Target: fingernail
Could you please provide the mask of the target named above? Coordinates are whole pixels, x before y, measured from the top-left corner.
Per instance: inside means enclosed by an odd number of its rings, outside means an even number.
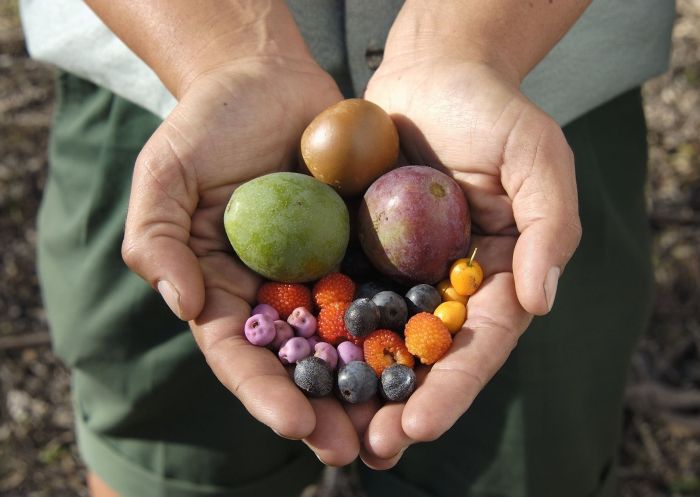
[[[181,316],[180,303],[180,297],[174,286],[166,280],[160,280],[157,285],[157,289],[163,299],[174,314],[179,317]]]
[[[544,287],[545,296],[547,303],[548,307],[548,311],[551,311],[555,300],[557,289],[559,277],[561,272],[559,267],[554,266],[550,268],[546,276]]]
[[[274,429],[271,430],[278,436],[285,439],[290,440],[296,440],[291,438],[281,434],[281,433]]]

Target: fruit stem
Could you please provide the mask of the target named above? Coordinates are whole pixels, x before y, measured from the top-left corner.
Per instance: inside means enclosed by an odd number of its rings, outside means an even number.
[[[475,247],[470,258],[468,262],[468,266],[471,267],[476,254],[478,249],[478,247]]]

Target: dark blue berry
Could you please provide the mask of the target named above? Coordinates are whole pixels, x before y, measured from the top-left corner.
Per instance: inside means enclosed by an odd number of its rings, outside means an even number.
[[[382,328],[402,332],[407,321],[408,317],[408,312],[405,300],[402,296],[392,291],[382,291],[375,295],[372,299],[379,309],[380,315],[380,320],[379,327]]]
[[[380,292],[388,289],[388,287],[376,281],[371,281],[359,284],[355,293],[355,299],[366,298],[372,299],[376,294]]]
[[[361,403],[366,401],[376,394],[378,386],[378,379],[373,369],[366,363],[362,361],[352,361],[345,365],[338,371],[337,382],[339,394],[346,402],[353,404]]]
[[[409,289],[406,294],[406,298],[409,314],[412,315],[423,312],[433,313],[442,300],[440,293],[434,286],[427,284],[419,284]]]
[[[329,394],[333,388],[333,377],[332,372],[327,363],[322,359],[313,355],[297,361],[294,371],[294,381],[296,385],[310,397],[322,397]]]
[[[344,323],[346,328],[350,334],[356,337],[362,337],[368,335],[378,327],[380,319],[380,313],[379,309],[373,301],[368,298],[361,298],[353,301],[346,311],[344,317]]]
[[[383,370],[381,377],[380,391],[383,397],[390,401],[395,401],[399,402],[407,399],[412,394],[415,389],[416,383],[416,378],[414,370],[402,364],[395,363]]]

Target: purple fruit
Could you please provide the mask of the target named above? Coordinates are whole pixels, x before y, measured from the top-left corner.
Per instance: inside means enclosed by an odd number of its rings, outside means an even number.
[[[307,340],[302,337],[293,337],[286,341],[279,351],[278,356],[283,364],[292,364],[310,355],[311,349]]]
[[[380,392],[386,400],[399,402],[405,400],[412,394],[416,386],[416,376],[414,370],[402,364],[395,363],[384,369],[381,375]]]
[[[371,299],[367,298],[361,298],[352,302],[346,311],[344,317],[344,323],[346,328],[350,334],[356,337],[363,337],[369,334],[378,327],[380,319],[380,313],[379,309]]]
[[[392,291],[381,291],[372,298],[372,302],[376,305],[379,310],[380,317],[379,324],[379,328],[383,328],[393,330],[402,333],[408,319],[408,313],[406,301],[402,296]]]
[[[362,347],[356,345],[349,341],[344,341],[337,346],[338,355],[339,357],[338,361],[339,367],[349,363],[353,361],[364,361],[364,355]]]
[[[426,284],[419,284],[409,289],[405,295],[409,313],[411,316],[420,312],[425,312],[432,313],[442,301],[442,297],[439,291],[434,286]]]
[[[297,336],[306,337],[312,336],[316,331],[317,322],[315,317],[311,313],[311,312],[304,307],[298,307],[292,311],[292,313],[288,316],[287,321],[294,329]]]
[[[317,334],[315,334],[307,338],[307,340],[310,346],[311,350],[314,350],[316,345],[317,344],[323,341],[321,339]]]
[[[294,332],[291,326],[285,321],[278,319],[274,321],[276,333],[275,339],[269,344],[270,348],[277,351],[284,345],[286,341],[294,337]]]
[[[310,356],[298,361],[295,367],[293,376],[295,384],[305,393],[311,397],[320,397],[330,394],[333,388],[333,374],[327,363],[322,359],[314,356]]]
[[[387,286],[375,281],[370,281],[358,285],[355,295],[354,299],[367,298],[372,299],[377,293],[391,289]]]
[[[258,304],[253,308],[251,312],[251,316],[257,314],[263,314],[268,316],[274,321],[280,319],[278,311],[273,307],[267,304]]]
[[[338,391],[343,399],[348,403],[355,404],[365,402],[376,394],[378,386],[378,379],[373,369],[367,363],[358,361],[352,361],[341,367],[338,372],[337,379]]]
[[[244,326],[244,333],[249,342],[254,345],[263,346],[270,344],[275,339],[276,333],[273,320],[269,317],[263,314],[256,314],[248,318]]]
[[[447,276],[451,262],[466,255],[470,238],[470,213],[464,194],[454,179],[435,169],[424,166],[405,166],[393,170],[383,175],[372,184],[365,193],[359,214],[359,237],[363,250],[378,270],[397,281],[408,283],[423,283],[434,284]]]
[[[326,361],[331,369],[335,371],[338,361],[338,353],[336,349],[330,344],[326,342],[320,342],[315,345],[314,350],[314,356],[322,359]]]

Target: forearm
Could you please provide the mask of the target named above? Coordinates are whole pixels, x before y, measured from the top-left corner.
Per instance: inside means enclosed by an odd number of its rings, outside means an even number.
[[[203,0],[194,2],[190,0],[131,0],[116,2],[112,0],[87,0],[86,2],[110,28],[118,36],[141,58],[152,68],[171,92],[178,97],[196,76],[237,59],[248,57],[260,57],[311,58],[291,14],[282,0]]]
[[[467,60],[485,62],[497,68],[512,81],[519,83],[564,35],[587,8],[592,0],[453,0],[445,1],[407,0],[391,30],[384,56],[396,56],[409,55],[408,58],[446,56]]]

